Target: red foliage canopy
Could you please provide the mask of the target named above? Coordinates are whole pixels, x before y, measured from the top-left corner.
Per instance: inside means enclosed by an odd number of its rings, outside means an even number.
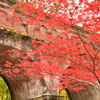
[[[32,52],[28,52],[26,56],[22,56],[22,59],[19,64],[16,65],[16,69],[14,69],[14,73],[19,73],[21,68],[23,69],[25,74],[41,77],[45,77],[48,75],[52,76],[56,79],[60,81],[59,87],[60,86],[64,86],[70,89],[77,91],[81,89],[83,89],[83,85],[87,85],[88,84],[100,89],[100,32],[100,1],[94,1],[90,3],[85,0],[80,0],[80,4],[76,4],[74,1],[62,0],[40,0],[32,3],[18,3],[11,8],[9,10],[13,13],[14,17],[9,19],[10,23],[16,20],[20,24],[24,23],[31,26],[39,26],[43,25],[48,28],[48,27],[56,32],[58,34],[47,33],[45,38],[41,39],[33,40],[32,44],[34,48]],[[7,67],[11,67],[11,63],[7,62],[5,66]],[[40,30],[37,30],[37,35],[41,34]],[[16,56],[20,56],[24,54],[20,52]]]

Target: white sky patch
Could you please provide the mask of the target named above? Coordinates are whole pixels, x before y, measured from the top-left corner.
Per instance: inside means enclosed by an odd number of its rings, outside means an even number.
[[[79,4],[79,0],[73,0],[77,3],[75,4]],[[95,0],[88,0],[89,3]]]
[[[76,24],[81,27],[84,26],[80,23]]]

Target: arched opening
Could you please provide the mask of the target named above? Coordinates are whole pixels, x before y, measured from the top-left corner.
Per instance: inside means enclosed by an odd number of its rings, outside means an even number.
[[[0,76],[0,100],[12,100],[11,97],[11,93],[10,86],[5,76],[1,75]]]

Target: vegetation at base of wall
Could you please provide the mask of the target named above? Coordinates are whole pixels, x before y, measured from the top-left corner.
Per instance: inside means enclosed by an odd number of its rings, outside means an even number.
[[[0,77],[0,100],[11,100],[10,92],[4,80]]]
[[[62,100],[69,100],[69,98],[66,90],[65,89],[61,89],[59,94],[61,95],[59,96],[64,96],[64,99]]]

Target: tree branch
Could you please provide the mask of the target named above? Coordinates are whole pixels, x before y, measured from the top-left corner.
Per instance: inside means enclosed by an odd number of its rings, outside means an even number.
[[[46,72],[42,74],[47,74],[57,76],[59,77],[66,78],[66,77],[77,81],[79,82],[86,83],[100,90],[100,85],[98,85],[98,86],[88,81],[79,79],[76,78],[68,75],[61,75],[52,73],[48,73]]]

